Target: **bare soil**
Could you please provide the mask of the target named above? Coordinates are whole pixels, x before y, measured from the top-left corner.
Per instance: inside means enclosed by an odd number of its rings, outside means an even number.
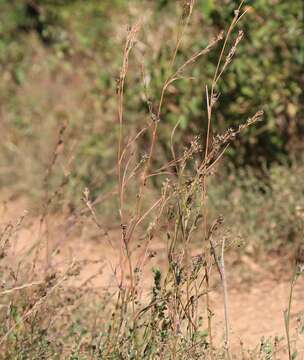
[[[229,310],[231,338],[231,342],[235,351],[241,351],[242,346],[252,349],[259,346],[262,337],[266,339],[274,336],[285,337],[283,312],[287,307],[290,285],[289,279],[292,272],[290,264],[283,259],[272,258],[268,260],[268,267],[258,264],[248,257],[242,255],[237,264],[228,262],[226,266],[229,290]],[[64,219],[49,215],[41,228],[40,218],[33,217],[25,221],[14,237],[14,243],[10,250],[10,262],[31,256],[30,250],[38,241],[45,242],[48,237],[50,252],[54,251],[48,265],[57,270],[64,267],[73,259],[80,261],[84,266],[79,279],[79,284],[90,278],[93,286],[102,290],[117,286],[117,276],[115,270],[119,262],[120,244],[120,229],[115,229],[109,232],[108,237],[100,234],[91,220],[86,219],[80,227],[76,226],[73,218]],[[297,342],[299,360],[304,358],[304,335],[297,337],[296,333],[297,319],[298,314],[304,314],[304,276],[298,280],[295,287],[292,308],[292,339]],[[216,343],[223,341],[224,327],[223,299],[219,280],[215,280],[213,285],[214,289],[211,293],[211,307],[214,314],[213,321],[213,328]],[[156,254],[146,266],[142,291],[147,294],[150,290],[152,266],[165,267],[166,261],[166,245],[159,240],[153,240],[149,248]],[[2,215],[2,223],[12,222],[16,224],[16,219],[21,215],[26,204],[22,202],[6,204],[3,208]],[[142,258],[142,248],[134,256],[135,261]],[[286,340],[281,340],[284,345]]]

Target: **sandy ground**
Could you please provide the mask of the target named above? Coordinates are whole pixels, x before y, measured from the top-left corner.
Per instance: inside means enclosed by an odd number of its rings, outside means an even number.
[[[272,271],[266,271],[258,264],[245,257],[243,262],[236,270],[233,264],[227,264],[229,307],[230,333],[231,343],[235,351],[240,351],[242,342],[246,348],[254,348],[259,344],[262,337],[284,336],[284,327],[283,312],[287,305],[290,285],[288,279],[292,269],[284,269],[284,265],[277,262],[280,270],[276,271],[276,266],[272,265]],[[28,249],[41,238],[44,242],[48,231],[49,249],[57,249],[50,261],[50,265],[57,269],[68,263],[74,258],[82,262],[88,262],[81,274],[80,282],[94,275],[93,286],[104,288],[111,286],[116,286],[115,267],[119,261],[119,230],[111,230],[108,237],[98,234],[92,222],[82,224],[82,231],[75,229],[74,218],[62,221],[54,216],[47,218],[47,225],[40,229],[39,218],[33,218],[23,224],[14,236],[14,244],[10,251],[11,260],[28,256]],[[215,338],[217,342],[221,342],[223,338],[224,321],[223,298],[220,285],[217,281],[216,288],[210,295],[212,312],[214,312],[213,323]],[[292,339],[296,338],[295,328],[297,315],[304,312],[304,276],[298,280],[295,287],[292,311]],[[147,266],[147,273],[144,277],[148,287],[142,291],[149,291],[149,284],[152,266],[165,264],[166,246],[159,241],[154,241],[150,246],[156,255]],[[19,202],[18,206],[5,205],[1,223],[11,221],[15,224],[18,216],[22,215],[25,204]],[[304,359],[304,334],[298,340],[298,359]],[[250,281],[245,280],[250,273]],[[108,243],[112,238],[112,246]]]

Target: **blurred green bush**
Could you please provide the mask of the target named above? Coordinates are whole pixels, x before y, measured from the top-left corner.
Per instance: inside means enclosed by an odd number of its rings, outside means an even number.
[[[234,59],[229,69],[224,74],[218,89],[220,96],[214,121],[215,132],[220,132],[229,126],[236,126],[259,108],[263,108],[265,112],[265,121],[257,128],[251,129],[250,136],[238,141],[234,148],[230,150],[231,159],[238,164],[249,164],[260,167],[263,163],[280,162],[289,157],[299,153],[299,148],[303,148],[302,137],[304,133],[304,108],[303,93],[304,79],[303,75],[304,61],[303,4],[300,0],[289,2],[282,0],[270,1],[258,0],[243,6],[247,13],[239,27],[244,30],[245,35],[238,48]],[[210,53],[209,59],[202,58],[200,67],[188,75],[195,77],[191,84],[184,81],[175,82],[165,119],[174,123],[179,119],[184,130],[182,136],[189,132],[197,133],[198,129],[203,131],[206,123],[204,84],[210,84],[219,53],[215,51]],[[179,54],[179,59],[186,59],[191,51],[202,48],[206,43],[209,34],[216,34],[222,29],[226,29],[233,15],[233,11],[238,5],[238,1],[202,1],[197,2],[197,10],[186,40]],[[158,88],[159,79],[172,49],[166,50],[165,44],[154,64],[152,76]],[[166,22],[166,10],[163,11],[162,23]]]

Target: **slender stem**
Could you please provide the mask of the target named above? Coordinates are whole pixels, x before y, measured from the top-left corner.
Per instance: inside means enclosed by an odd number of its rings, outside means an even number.
[[[210,95],[207,86],[205,90],[206,94],[207,112],[207,131],[205,145],[204,163],[206,163],[208,157],[210,144],[209,143],[211,134],[212,116],[212,112],[214,103],[215,91],[216,86],[219,79],[220,67],[230,35],[239,18],[239,13],[241,8],[244,1],[242,0],[229,27],[225,37],[224,41],[216,67],[213,78],[211,86]],[[203,211],[202,211],[204,219],[203,225],[204,237],[204,246],[203,246],[206,259],[205,271],[206,279],[206,294],[206,304],[208,316],[208,331],[211,332],[211,319],[210,315],[211,311],[209,307],[209,291],[208,271],[207,273],[208,266],[207,255],[208,251],[208,247],[207,243],[208,239],[208,235],[207,226],[208,222],[207,218],[206,195],[207,189],[206,178],[204,175],[202,182],[202,201]],[[213,334],[209,333],[209,338],[211,348],[212,346],[212,335]],[[228,318],[227,316],[226,327],[226,335],[228,334],[227,329],[227,324]],[[225,315],[228,311],[225,308]],[[212,352],[210,357],[213,357]]]
[[[294,287],[297,277],[297,265],[295,264],[290,285],[289,299],[288,303],[288,307],[284,312],[284,319],[285,329],[286,333],[288,350],[289,360],[292,360],[291,346],[290,335],[290,324],[291,308],[292,304],[293,292]]]
[[[225,237],[224,237],[222,242],[221,261],[221,268],[220,266],[221,272],[221,276],[223,292],[224,302],[225,323],[225,345],[228,359],[230,360],[231,356],[230,357],[229,344],[229,321],[228,300],[228,294],[226,277],[225,268],[224,256],[225,244]]]

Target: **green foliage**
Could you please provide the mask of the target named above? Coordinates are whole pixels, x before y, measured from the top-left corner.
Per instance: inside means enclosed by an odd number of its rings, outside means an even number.
[[[257,128],[250,131],[250,139],[244,137],[240,146],[241,140],[237,143],[235,149],[230,152],[234,160],[239,164],[248,164],[261,166],[263,162],[283,161],[283,158],[297,150],[303,133],[303,102],[301,98],[303,85],[302,72],[304,61],[304,39],[302,27],[303,14],[301,1],[293,1],[291,5],[285,1],[276,1],[271,7],[267,2],[260,0],[246,6],[247,14],[240,23],[239,27],[245,30],[245,38],[238,47],[236,54],[229,71],[224,74],[217,90],[220,96],[213,125],[215,132],[220,132],[228,126],[236,126],[240,120],[249,117],[252,112],[262,107],[265,112],[264,122]],[[201,84],[210,83],[218,56],[218,52],[211,52],[207,64],[203,58],[200,70],[194,70],[188,75],[196,78],[191,82],[190,91],[185,92],[184,88],[190,85],[185,81],[176,82],[172,91],[172,96],[167,99],[170,104],[168,113],[164,116],[173,123],[180,119],[182,128],[181,137],[191,132],[204,131],[206,120],[206,115],[203,110],[205,101],[204,90]],[[193,37],[185,38],[185,44],[180,52],[179,57],[185,59],[189,56],[189,49],[199,49],[204,46],[201,39],[203,34],[208,31],[212,34],[226,28],[234,9],[238,6],[236,1],[227,4],[221,1],[199,2],[198,7],[203,14],[194,21],[195,26],[200,25],[202,32],[196,31],[190,27],[189,32]],[[156,60],[162,67],[163,58],[168,58],[167,54]],[[150,74],[155,78],[160,78],[160,69],[157,73]],[[166,51],[162,47],[161,52]]]
[[[222,104],[223,108],[219,109],[224,119],[233,124],[238,121],[240,116],[244,116],[257,107],[262,106],[265,111],[265,123],[258,131],[257,136],[253,132],[252,142],[248,142],[243,155],[245,162],[248,157],[251,163],[261,163],[265,158],[268,163],[274,160],[282,160],[282,156],[287,153],[288,149],[292,150],[292,141],[298,141],[303,131],[303,104],[301,100],[302,91],[301,74],[304,63],[303,49],[304,43],[301,25],[303,14],[301,10],[301,1],[294,1],[290,3],[283,1],[276,1],[272,7],[266,2],[261,0],[248,5],[248,19],[244,20],[245,40],[238,49],[236,59],[232,64],[231,71],[223,79],[220,90],[224,95]],[[225,11],[218,11],[216,17],[223,26],[226,20]]]
[[[257,129],[250,130],[250,140],[244,139],[241,151],[238,143],[230,152],[231,156],[238,164],[245,163],[261,166],[265,158],[268,163],[282,160],[286,155],[301,146],[300,139],[303,132],[303,102],[301,98],[303,84],[302,71],[304,64],[304,40],[302,27],[303,15],[301,0],[289,2],[278,0],[271,5],[263,0],[245,3],[246,14],[239,26],[245,30],[245,39],[239,46],[230,71],[224,74],[217,90],[221,97],[218,103],[217,114],[213,124],[215,132],[219,132],[228,126],[234,126],[261,107],[265,110],[265,122]],[[23,58],[27,55],[25,48],[29,31],[35,31],[46,46],[52,46],[57,55],[65,62],[73,64],[73,57],[86,56],[100,58],[109,65],[102,71],[97,73],[93,71],[98,86],[94,91],[101,94],[107,89],[115,87],[114,78],[120,65],[118,54],[119,50],[113,39],[113,18],[125,11],[132,17],[130,9],[137,6],[141,9],[142,2],[118,0],[114,1],[98,1],[92,0],[84,2],[79,0],[63,1],[10,1],[2,0],[0,16],[1,52],[0,60],[3,66],[9,65],[17,85],[26,81],[26,70]],[[210,54],[208,61],[202,60],[200,67],[189,71],[187,76],[194,76],[189,89],[189,81],[182,80],[173,84],[170,93],[166,98],[167,110],[162,116],[163,121],[162,142],[164,155],[169,151],[165,144],[174,125],[179,121],[181,130],[178,136],[187,140],[189,135],[199,132],[203,134],[206,128],[205,93],[202,84],[210,83],[219,53],[215,51]],[[236,1],[227,3],[222,0],[199,1],[195,6],[194,19],[190,24],[177,58],[176,65],[189,57],[192,52],[202,48],[206,44],[211,35],[226,28],[237,5]],[[175,43],[164,42],[162,46],[155,47],[153,42],[157,41],[157,30],[161,26],[171,33],[175,24],[170,24],[167,13],[176,13],[179,8],[166,1],[157,1],[154,11],[156,15],[148,20],[150,40],[146,40],[151,55],[145,60],[151,78],[150,95],[156,102],[160,86],[169,69],[170,57]],[[142,90],[138,86],[139,74],[130,78],[126,96],[133,99],[126,106],[131,119],[140,108],[144,112],[148,111],[138,98]],[[125,18],[125,25],[130,21]]]

